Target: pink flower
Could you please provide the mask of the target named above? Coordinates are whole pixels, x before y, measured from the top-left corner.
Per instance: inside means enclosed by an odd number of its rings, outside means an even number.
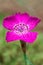
[[[36,32],[31,32],[31,30],[33,30],[40,21],[40,19],[36,17],[31,16],[26,13],[21,13],[23,14],[19,13],[14,14],[16,15],[9,16],[5,18],[4,18],[3,22],[3,26],[7,29],[9,30],[6,34],[6,41],[9,42],[13,41],[20,40],[31,43],[35,41],[37,37],[38,33]]]

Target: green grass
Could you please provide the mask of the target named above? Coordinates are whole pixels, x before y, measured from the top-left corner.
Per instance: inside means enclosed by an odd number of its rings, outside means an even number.
[[[5,40],[5,36],[6,30],[7,29],[3,28],[2,23],[3,17],[6,15],[2,14],[4,15],[0,14],[0,65],[25,65],[23,54],[20,44],[20,41],[14,41],[16,42],[7,43]],[[33,45],[27,44],[27,55],[29,60],[35,65],[43,65],[43,33],[42,35],[41,30],[37,39]]]

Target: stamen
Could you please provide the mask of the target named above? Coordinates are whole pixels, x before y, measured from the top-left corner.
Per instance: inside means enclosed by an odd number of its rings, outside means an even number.
[[[21,34],[28,32],[28,26],[25,24],[18,24],[14,27],[14,31]]]

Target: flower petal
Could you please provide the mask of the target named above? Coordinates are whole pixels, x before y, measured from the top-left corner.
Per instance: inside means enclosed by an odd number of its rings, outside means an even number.
[[[18,23],[18,22],[15,17],[14,15],[10,16],[9,16],[5,18],[4,18],[3,22],[3,26],[9,30],[11,30],[15,27],[13,26]]]
[[[20,22],[19,23],[23,22],[23,23],[27,22],[29,18],[29,14],[25,13],[21,14],[22,13],[18,13],[16,14],[15,15],[16,19]]]
[[[15,31],[10,32],[8,31],[6,35],[6,41],[8,42],[15,41],[20,39],[18,35],[13,32]]]
[[[22,37],[21,35],[21,40],[26,41],[24,42],[32,43],[36,40],[38,33],[36,32],[30,32],[26,34],[25,33]]]
[[[40,21],[40,19],[36,17],[30,17],[27,23],[29,27],[29,30],[31,30],[35,28],[36,26]]]

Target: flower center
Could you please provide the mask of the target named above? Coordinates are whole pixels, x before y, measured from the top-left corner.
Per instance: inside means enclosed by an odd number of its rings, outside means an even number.
[[[15,24],[14,31],[19,34],[20,32],[20,34],[24,34],[24,33],[28,32],[28,26],[25,24],[17,24],[16,26]]]

